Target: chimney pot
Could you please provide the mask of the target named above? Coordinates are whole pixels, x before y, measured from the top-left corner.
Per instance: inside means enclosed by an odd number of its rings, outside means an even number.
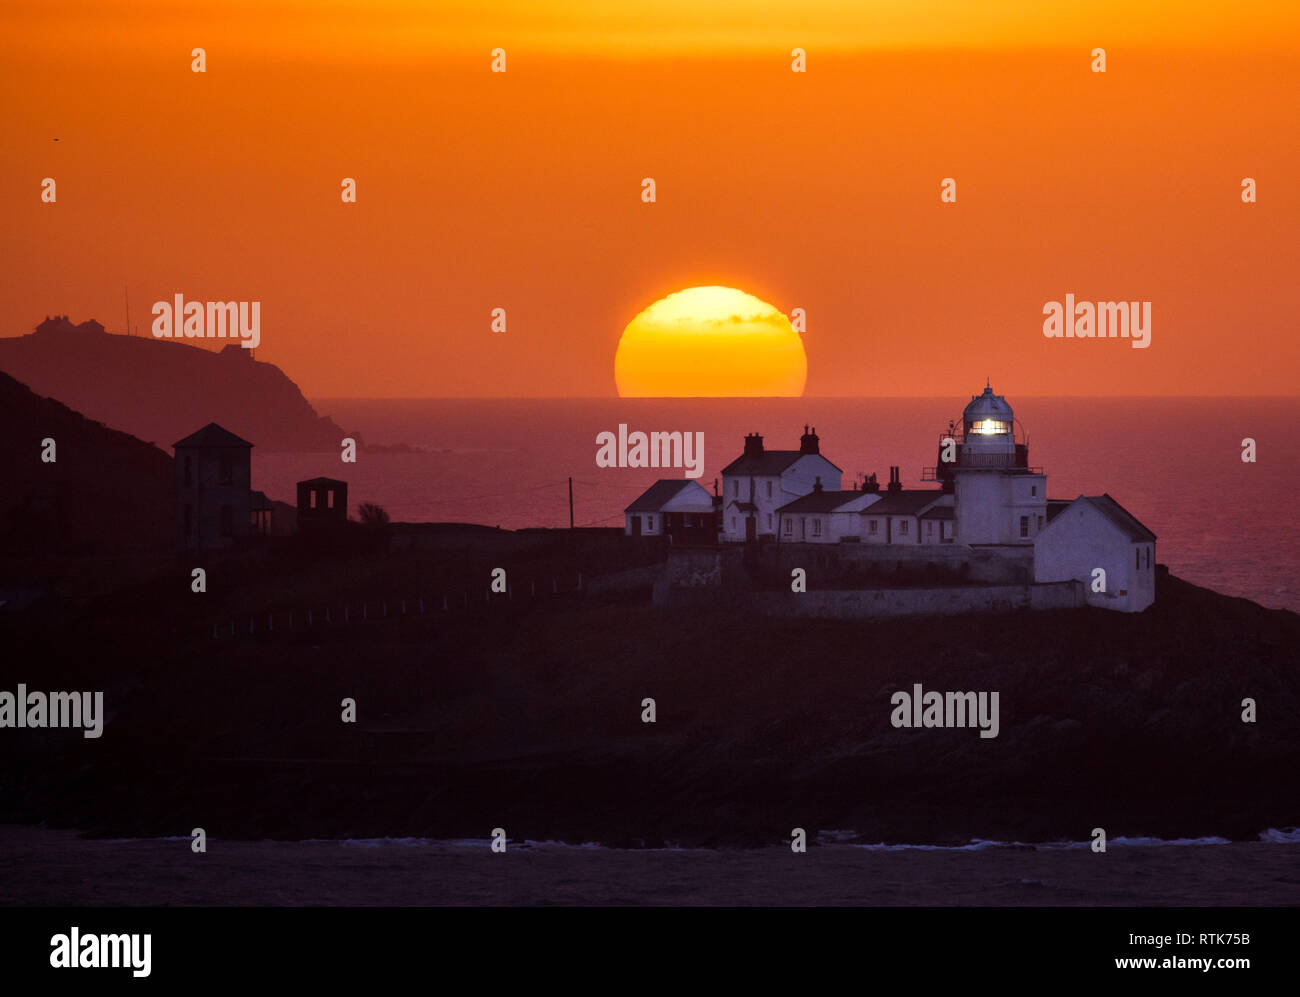
[[[816,434],[815,427],[810,431],[808,426],[805,423],[804,433],[800,441],[800,452],[803,454],[819,454],[819,440]]]

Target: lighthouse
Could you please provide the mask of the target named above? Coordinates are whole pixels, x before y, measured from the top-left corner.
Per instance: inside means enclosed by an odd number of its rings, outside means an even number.
[[[954,426],[949,438],[955,460],[950,460],[943,476],[950,477],[954,494],[955,541],[969,545],[1030,545],[1046,524],[1046,475],[1038,468],[1029,467],[1027,442],[1017,442],[1014,412],[1010,404],[987,384],[982,394],[973,396],[963,412],[960,432]]]

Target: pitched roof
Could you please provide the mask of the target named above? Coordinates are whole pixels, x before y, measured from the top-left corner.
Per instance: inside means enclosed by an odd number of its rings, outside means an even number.
[[[725,476],[739,476],[743,475],[762,476],[778,476],[802,457],[807,456],[819,456],[837,470],[843,471],[821,454],[806,454],[799,450],[764,450],[761,454],[751,455],[743,454],[722,469],[721,474]]]
[[[1047,503],[1047,521],[1050,523],[1058,515],[1072,503],[1072,500],[1061,500],[1048,498]]]
[[[1152,542],[1156,540],[1156,535],[1139,521],[1107,493],[1100,496],[1080,496],[1096,508],[1127,535],[1132,542]]]
[[[691,482],[680,479],[660,479],[625,508],[625,512],[649,512],[656,511],[672,499],[684,488],[689,487]]]
[[[911,516],[917,515],[929,504],[943,498],[943,492],[938,489],[904,489],[896,492],[887,492],[881,500],[864,510],[862,514],[868,516],[882,515]]]
[[[196,432],[173,444],[173,448],[186,447],[246,447],[251,448],[253,444],[235,435],[213,421]]]
[[[829,512],[856,498],[861,498],[868,494],[860,490],[838,491],[816,490],[779,507],[776,511],[780,513],[808,513]]]
[[[310,479],[306,479],[296,483],[300,485],[328,485],[333,486],[342,485],[346,485],[347,481],[322,476],[318,476]]]
[[[920,519],[950,520],[954,520],[954,507],[950,505],[939,505],[931,508],[922,513]]]

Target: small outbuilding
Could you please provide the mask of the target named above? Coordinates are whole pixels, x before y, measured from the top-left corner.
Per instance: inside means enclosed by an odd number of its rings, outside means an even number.
[[[325,477],[318,477],[298,482],[296,487],[298,528],[300,532],[323,528],[330,528],[347,522],[347,481]]]
[[[1087,604],[1103,608],[1126,612],[1141,612],[1155,600],[1156,535],[1106,493],[1100,496],[1080,496],[1052,515],[1047,525],[1034,539],[1034,572],[1036,582],[1053,582],[1077,579],[1083,582]]]
[[[673,544],[715,544],[718,539],[717,517],[713,498],[707,490],[695,481],[676,479],[660,479],[625,509],[625,536],[667,536]]]

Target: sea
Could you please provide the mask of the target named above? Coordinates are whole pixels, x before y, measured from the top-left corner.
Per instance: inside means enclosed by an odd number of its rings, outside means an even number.
[[[741,453],[746,433],[760,433],[768,449],[797,449],[805,424],[816,429],[822,454],[843,470],[843,488],[872,472],[883,485],[896,464],[906,487],[922,487],[921,468],[936,465],[940,438],[960,416],[967,398],[633,399],[313,399],[314,406],[364,442],[356,463],[343,463],[339,454],[254,453],[254,487],[292,504],[297,480],[321,475],[348,480],[351,514],[362,501],[384,506],[394,521],[468,522],[508,528],[569,526],[569,482],[575,526],[622,526],[624,508],[657,478],[684,478],[685,469],[597,467],[598,434],[617,430],[704,433],[702,485],[712,491],[723,467]],[[1157,534],[1157,559],[1187,581],[1271,607],[1300,611],[1300,531],[1295,524],[1295,496],[1300,480],[1300,398],[1163,398],[1013,397],[1019,438],[1029,444],[1029,462],[1047,472],[1048,497],[1062,499],[1108,493]],[[1243,461],[1247,440],[1254,440],[1254,461]],[[410,448],[407,452],[376,452],[374,446]]]
[[[493,853],[488,841],[445,841],[417,838],[276,841],[219,840],[196,863],[188,838],[88,839],[71,830],[0,825],[0,906],[150,906],[721,905],[1020,906],[1294,906],[1300,903],[1300,831],[1269,828],[1254,841],[1113,839],[1103,857],[1093,853],[1089,841],[1040,844],[976,841],[957,847],[849,844],[830,831],[817,836],[805,854],[795,854],[787,844],[755,849],[621,849],[531,841],[510,841],[504,854]]]

